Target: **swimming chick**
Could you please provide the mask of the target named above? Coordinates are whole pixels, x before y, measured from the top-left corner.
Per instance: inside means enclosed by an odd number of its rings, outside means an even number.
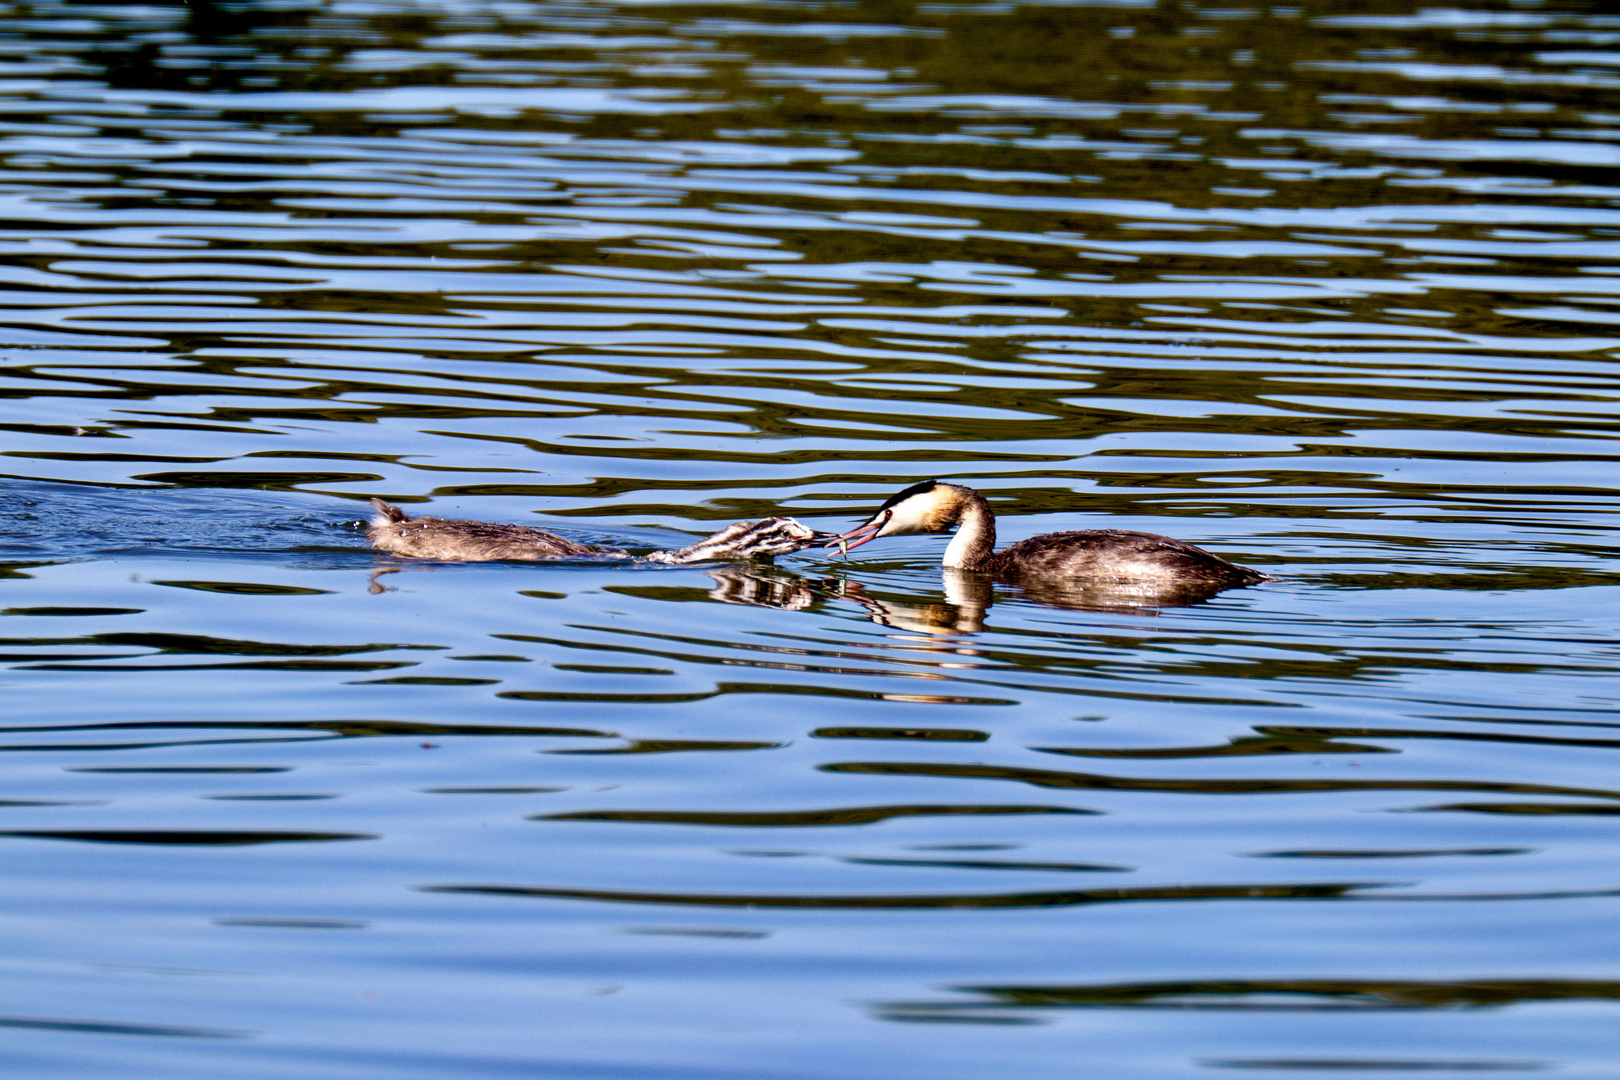
[[[890,497],[867,522],[830,542],[847,551],[878,537],[941,532],[960,526],[941,557],[946,568],[989,574],[998,580],[1016,583],[1079,581],[1130,583],[1164,589],[1213,591],[1270,580],[1266,574],[1232,563],[1186,542],[1156,534],[1119,530],[1085,530],[1042,534],[994,552],[996,531],[993,511],[982,495],[969,487],[933,480],[912,485]]]
[[[371,499],[375,512],[366,534],[371,546],[399,555],[420,558],[466,561],[511,560],[544,560],[583,557],[632,558],[617,548],[578,543],[539,529],[502,524],[428,517],[412,519],[399,508],[378,499]],[[719,560],[770,559],[779,554],[787,554],[833,538],[833,534],[816,532],[791,518],[770,518],[757,522],[737,522],[688,547],[673,551],[655,551],[643,557],[646,561],[674,564]]]

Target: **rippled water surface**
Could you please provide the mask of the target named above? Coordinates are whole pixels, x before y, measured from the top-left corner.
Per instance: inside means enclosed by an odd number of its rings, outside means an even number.
[[[18,3],[0,8],[0,850],[0,1053],[8,1076],[209,1080],[488,1077],[962,1080],[1513,1073],[1616,1075],[1620,643],[1620,19],[1595,0],[1373,0],[1219,7],[1163,2],[194,1],[187,6]],[[366,549],[361,524],[375,495],[419,513],[531,524],[636,550],[683,545],[729,521],[781,513],[842,531],[900,487],[937,476],[984,490],[1009,540],[1059,528],[1132,528],[1181,536],[1277,578],[1184,607],[942,580],[939,537],[905,538],[757,564],[415,564]]]

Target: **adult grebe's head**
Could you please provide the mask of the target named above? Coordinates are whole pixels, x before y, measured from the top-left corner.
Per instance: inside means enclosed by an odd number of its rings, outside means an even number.
[[[963,504],[971,494],[970,489],[936,480],[929,480],[907,487],[889,498],[866,523],[834,539],[846,551],[880,537],[945,531],[960,521]]]

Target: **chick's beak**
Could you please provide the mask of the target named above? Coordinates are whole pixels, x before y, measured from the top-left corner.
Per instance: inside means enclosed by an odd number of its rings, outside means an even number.
[[[874,539],[884,524],[884,520],[878,519],[866,523],[850,531],[835,537],[828,543],[828,547],[839,546],[842,552],[846,553],[850,550]]]

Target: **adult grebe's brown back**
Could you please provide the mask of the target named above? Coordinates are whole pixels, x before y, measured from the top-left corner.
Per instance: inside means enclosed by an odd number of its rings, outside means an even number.
[[[1239,566],[1183,541],[1155,534],[1118,530],[1087,530],[1042,534],[994,552],[996,533],[993,511],[980,493],[962,485],[927,480],[904,489],[888,499],[870,520],[833,541],[848,550],[880,537],[945,531],[960,526],[941,558],[944,567],[985,573],[1006,582],[1063,580],[1132,583],[1169,589],[1199,588],[1211,591],[1269,580],[1266,574]]]
[[[428,517],[411,519],[400,508],[373,498],[374,514],[366,535],[372,546],[391,553],[418,558],[464,561],[515,560],[546,560],[583,557],[631,557],[617,548],[581,544],[540,529],[494,523]],[[655,551],[643,557],[647,562],[684,563],[718,560],[768,559],[829,540],[834,534],[817,532],[790,518],[770,518],[757,522],[737,522],[688,547],[673,551]]]

